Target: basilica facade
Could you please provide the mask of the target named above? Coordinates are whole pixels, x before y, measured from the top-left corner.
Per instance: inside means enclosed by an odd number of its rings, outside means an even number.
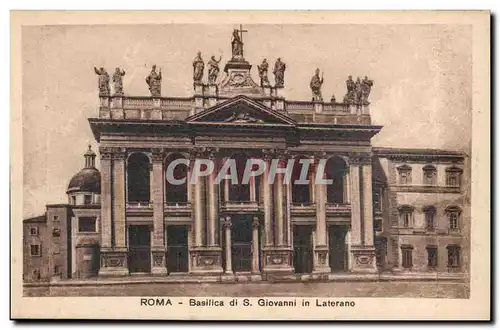
[[[369,96],[373,82],[367,78],[355,81],[348,77],[345,99],[325,101],[321,93],[322,78],[317,70],[310,81],[312,100],[298,101],[285,99],[282,92],[286,85],[286,64],[279,58],[274,65],[275,84],[271,84],[266,60],[258,66],[260,84],[251,75],[252,65],[245,60],[240,33],[234,32],[232,43],[232,56],[221,73],[214,57],[208,62],[207,81],[201,53],[193,60],[193,95],[189,97],[161,96],[162,75],[154,66],[146,80],[151,96],[129,96],[124,93],[122,82],[126,72],[117,68],[111,79],[104,69],[95,69],[99,79],[99,106],[89,123],[99,147],[100,169],[95,166],[96,153],[90,149],[84,154],[85,166],[68,183],[68,204],[48,205],[44,216],[24,220],[24,277],[26,281],[149,274],[160,276],[216,276],[224,280],[242,276],[255,280],[298,274],[310,274],[325,279],[334,274],[379,274],[385,272],[409,274],[463,274],[468,272],[468,231],[469,225],[467,155],[455,151],[373,148],[370,140],[383,128],[371,122]],[[266,164],[264,172],[242,184],[240,174],[248,160],[258,160]],[[192,182],[193,167],[199,159],[214,161],[215,171]],[[228,159],[234,160],[240,180],[216,180],[216,175]],[[282,165],[294,160],[288,181],[280,170],[272,183],[267,180],[273,159]],[[174,179],[186,179],[181,185],[167,181],[167,168],[175,161]],[[302,159],[308,159],[312,165],[303,173]],[[305,172],[309,184],[297,184]],[[318,184],[318,178],[328,180],[330,184]]]

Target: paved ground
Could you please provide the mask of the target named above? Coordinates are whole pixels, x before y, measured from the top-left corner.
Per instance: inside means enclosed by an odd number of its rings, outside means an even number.
[[[290,296],[335,297],[405,297],[440,298],[469,298],[469,288],[468,284],[455,281],[382,281],[360,282],[307,282],[275,283],[262,281],[264,282],[240,283],[155,283],[107,284],[59,286],[25,288],[24,296],[156,296],[230,296],[241,297],[248,296],[252,297],[259,296]]]

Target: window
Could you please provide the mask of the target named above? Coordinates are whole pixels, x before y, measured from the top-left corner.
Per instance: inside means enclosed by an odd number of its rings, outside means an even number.
[[[58,265],[55,265],[54,268],[54,275],[58,275],[60,274],[60,270]]]
[[[400,226],[406,228],[412,228],[413,226],[413,209],[412,207],[407,205],[403,205],[398,208],[399,210],[400,222]]]
[[[446,168],[446,185],[452,187],[460,187],[461,183],[461,177],[463,170],[457,167]]]
[[[434,206],[426,206],[425,208],[424,206],[425,221],[427,230],[434,230],[435,228],[435,218],[436,210]]]
[[[57,222],[58,220],[59,222],[59,216],[55,215],[54,217],[53,215],[53,221]]]
[[[448,218],[449,225],[449,229],[452,231],[458,231],[460,228],[460,218],[461,210],[459,207],[455,206],[450,206],[445,210]]]
[[[40,270],[38,269],[34,269],[32,272],[33,280],[40,280],[41,278]]]
[[[451,268],[459,268],[460,266],[460,246],[456,245],[449,245],[448,247],[447,245],[448,255],[448,267]]]
[[[423,168],[423,181],[424,185],[436,185],[436,182],[437,172],[435,167],[431,165],[428,165]]]
[[[436,246],[429,246],[425,249],[427,249],[427,264],[428,268],[436,268],[438,263],[438,251]]]
[[[96,218],[94,217],[80,217],[78,221],[78,231],[81,232],[96,232]]]
[[[403,166],[398,167],[399,176],[399,180],[401,185],[410,185],[412,180],[411,179],[411,174],[412,170],[410,166],[406,165],[401,165]]]
[[[412,268],[412,253],[413,247],[408,245],[404,245],[401,247],[402,253],[402,267],[407,269]]]
[[[140,153],[134,153],[128,158],[127,165],[127,198],[128,202],[137,203],[150,203],[150,173],[151,167],[149,158],[145,154],[138,152]]]
[[[384,231],[383,230],[382,220],[380,219],[375,219],[374,222],[374,230],[378,232]]]
[[[33,236],[38,236],[38,227],[30,227],[30,235]]]
[[[90,195],[84,195],[84,204],[87,205],[92,204],[92,196]]]
[[[375,211],[378,212],[382,212],[383,210],[383,198],[384,192],[383,188],[375,188],[373,192],[373,206]]]
[[[33,256],[41,256],[41,248],[39,244],[33,244],[31,245],[30,246],[30,255]]]

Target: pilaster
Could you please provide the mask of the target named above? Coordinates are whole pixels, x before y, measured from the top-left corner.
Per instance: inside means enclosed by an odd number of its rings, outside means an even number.
[[[167,274],[166,261],[166,242],[164,220],[164,188],[165,184],[163,162],[164,154],[162,149],[153,149],[152,152],[153,169],[152,174],[152,193],[151,195],[153,199],[153,233],[151,258],[152,262],[152,267],[151,269],[153,274]]]
[[[328,257],[329,251],[327,243],[326,211],[326,187],[324,183],[319,182],[315,182],[316,212],[316,220],[314,253],[313,272],[316,273],[330,273],[331,270],[328,263]],[[325,170],[324,166],[320,166],[321,159],[326,166],[326,155],[319,155],[315,157],[314,168],[314,175],[316,178],[319,172],[319,178],[325,179]]]

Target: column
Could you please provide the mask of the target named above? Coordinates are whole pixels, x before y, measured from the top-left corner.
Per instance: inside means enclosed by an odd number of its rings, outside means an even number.
[[[316,226],[314,234],[314,254],[313,273],[328,273],[331,271],[328,263],[328,254],[329,252],[327,244],[326,208],[327,198],[326,185],[319,180],[315,182],[316,212]],[[315,177],[325,180],[326,155],[314,157],[314,169]],[[322,160],[324,165],[320,167],[320,162]]]
[[[364,232],[364,244],[367,246],[373,246],[374,244],[373,220],[373,213],[372,180],[372,167],[371,163],[366,163],[362,165],[363,181],[362,179],[363,189],[363,202]]]
[[[233,274],[232,265],[232,259],[231,242],[231,219],[228,215],[225,220],[226,220],[224,224],[225,230],[225,245],[226,261],[225,274]]]
[[[282,247],[284,244],[284,218],[285,214],[284,209],[284,201],[285,199],[283,183],[284,181],[284,174],[280,173],[276,173],[276,176],[274,184],[274,194],[275,198],[274,199],[275,203],[274,216],[276,224],[275,230],[276,244],[278,247]]]
[[[159,149],[152,149],[152,194],[151,194],[153,201],[153,229],[152,252],[152,273],[157,274],[167,274],[166,261],[166,241],[164,219],[164,189],[165,185],[163,159],[164,155],[163,150]]]
[[[351,159],[350,169],[351,189],[351,244],[354,246],[361,245],[361,207],[360,184],[360,166]]]
[[[260,253],[259,248],[259,219],[257,216],[253,217],[252,226],[252,273],[254,274],[258,274],[260,273],[259,264],[259,257]]]
[[[109,148],[101,147],[99,151],[101,156],[101,248],[111,248],[112,244],[112,203],[111,199],[112,181],[112,173],[111,154]]]
[[[113,154],[113,199],[112,197],[113,206],[115,247],[126,249],[126,238],[125,236],[126,230],[125,209],[126,211],[125,192],[126,188],[125,181],[125,150],[122,148],[117,148]]]
[[[351,247],[352,259],[351,263],[352,271],[373,273],[377,271],[375,253],[375,249],[373,245],[373,218],[371,180],[371,155],[368,153],[361,153],[350,156],[351,198]]]
[[[262,179],[261,183],[263,192],[264,220],[265,244],[267,246],[274,246],[273,221],[273,200],[272,191],[273,185],[269,184],[270,162],[272,156],[268,153],[264,154],[265,168],[263,175],[261,178]]]
[[[255,178],[256,177],[252,176],[249,178],[249,182],[250,198],[250,202],[256,202],[256,187]]]
[[[215,164],[214,171],[211,172],[208,178],[207,198],[208,200],[208,226],[207,235],[208,233],[207,241],[207,245],[210,247],[218,246],[219,245],[216,241],[216,236],[218,213],[218,185],[215,184],[215,179],[218,172],[218,166],[217,166],[215,154],[211,153],[210,158]]]
[[[194,189],[194,215],[195,245],[197,247],[203,246],[205,233],[205,181],[205,177],[197,177]]]

